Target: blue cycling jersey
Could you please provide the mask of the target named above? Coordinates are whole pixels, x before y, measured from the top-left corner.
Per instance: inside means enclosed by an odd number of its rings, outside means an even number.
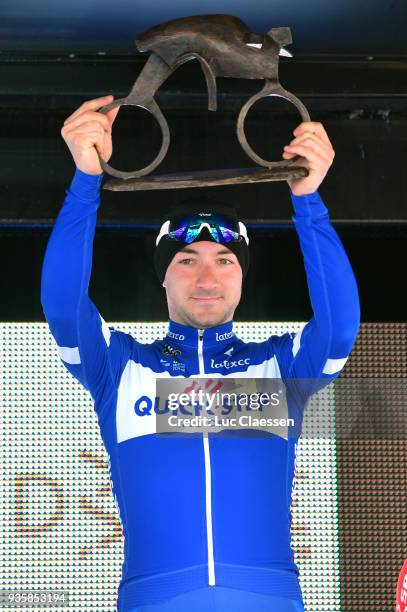
[[[244,342],[235,335],[232,321],[201,330],[169,320],[167,335],[150,344],[139,343],[131,335],[109,327],[88,295],[94,234],[103,175],[95,176],[76,171],[48,242],[42,270],[41,302],[61,360],[70,373],[90,392],[108,457],[112,491],[122,523],[124,542],[124,561],[118,595],[118,610],[127,612],[135,607],[159,602],[194,589],[215,585],[301,600],[302,596],[290,541],[291,516],[290,507],[295,471],[296,438],[273,436],[233,437],[211,435],[167,437],[157,435],[154,405],[157,378],[178,376],[315,379],[312,393],[330,383],[341,371],[356,339],[360,321],[360,312],[357,286],[349,260],[329,219],[328,210],[317,192],[304,196],[291,196],[296,215],[292,217],[300,242],[314,317],[296,333],[271,336],[264,342]]]

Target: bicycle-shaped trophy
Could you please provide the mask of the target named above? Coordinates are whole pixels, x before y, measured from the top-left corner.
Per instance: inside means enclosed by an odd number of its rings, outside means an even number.
[[[167,22],[148,29],[135,37],[136,48],[141,52],[150,51],[151,55],[141,71],[128,96],[114,101],[98,110],[104,113],[118,106],[139,106],[150,112],[159,123],[162,134],[161,148],[156,158],[144,168],[132,171],[121,171],[112,167],[99,156],[101,166],[106,173],[117,178],[106,182],[104,188],[116,191],[132,191],[150,189],[214,186],[237,183],[285,180],[309,175],[307,168],[297,165],[299,156],[287,161],[269,161],[260,157],[248,144],[244,130],[244,124],[248,111],[257,100],[267,96],[275,96],[283,98],[295,105],[304,121],[310,121],[309,112],[300,100],[281,86],[278,75],[279,55],[292,56],[283,47],[292,43],[291,30],[287,27],[272,28],[264,35],[255,34],[237,17],[221,14],[210,14],[185,17]],[[170,145],[170,134],[167,122],[154,97],[156,92],[175,70],[192,59],[198,59],[205,76],[208,93],[208,110],[217,111],[217,77],[260,79],[265,80],[263,88],[246,102],[241,109],[237,121],[237,137],[245,153],[261,167],[199,171],[177,174],[155,175],[145,179],[164,159]]]

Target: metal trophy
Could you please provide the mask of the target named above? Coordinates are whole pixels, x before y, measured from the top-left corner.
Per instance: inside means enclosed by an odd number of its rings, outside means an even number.
[[[301,114],[302,121],[310,121],[309,113],[303,103],[280,85],[278,75],[279,55],[293,56],[283,47],[292,43],[291,29],[287,27],[272,28],[265,35],[254,34],[238,17],[222,14],[209,14],[184,17],[157,25],[136,36],[135,45],[140,52],[151,51],[150,55],[127,97],[115,100],[98,111],[104,113],[118,106],[126,105],[142,107],[154,115],[162,130],[162,146],[157,156],[147,167],[132,171],[121,171],[112,167],[99,156],[101,166],[106,173],[117,178],[105,182],[104,189],[116,191],[136,191],[141,190],[215,186],[251,182],[278,181],[308,176],[308,169],[298,165],[299,155],[288,161],[269,161],[258,156],[248,143],[244,131],[244,122],[249,109],[257,100],[267,96],[278,96],[294,104]],[[164,82],[181,65],[193,59],[198,59],[205,76],[208,93],[208,110],[217,111],[217,77],[264,79],[264,87],[243,105],[238,116],[236,128],[239,141],[246,154],[261,167],[198,171],[192,171],[187,173],[147,176],[162,162],[169,148],[170,136],[168,124],[153,96]]]

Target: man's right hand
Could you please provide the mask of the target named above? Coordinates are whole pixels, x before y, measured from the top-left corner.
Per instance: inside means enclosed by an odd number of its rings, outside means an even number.
[[[113,95],[108,95],[103,97],[86,101],[73,113],[66,119],[61,130],[61,134],[71,153],[78,169],[87,174],[99,175],[103,172],[96,149],[104,161],[108,161],[112,154],[112,125],[120,108],[119,106],[105,113],[96,112],[103,106],[113,101]]]

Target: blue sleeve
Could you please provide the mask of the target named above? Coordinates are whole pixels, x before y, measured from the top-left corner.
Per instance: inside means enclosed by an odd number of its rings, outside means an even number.
[[[310,299],[314,316],[296,333],[286,333],[279,337],[274,336],[275,348],[282,378],[313,379],[308,381],[307,395],[312,394],[326,386],[339,375],[348,358],[357,336],[360,323],[360,308],[357,284],[345,250],[330,220],[328,211],[318,192],[296,197],[291,191],[291,196],[295,214],[292,218],[299,240],[304,262]]]
[[[77,169],[50,236],[43,261],[41,285],[41,304],[51,332],[56,342],[59,356],[67,369],[92,395],[97,413],[101,413],[103,408],[115,392],[130,349],[130,336],[109,327],[88,295],[88,290],[91,272],[93,244],[98,208],[100,204],[100,188],[103,175],[88,175]]]

